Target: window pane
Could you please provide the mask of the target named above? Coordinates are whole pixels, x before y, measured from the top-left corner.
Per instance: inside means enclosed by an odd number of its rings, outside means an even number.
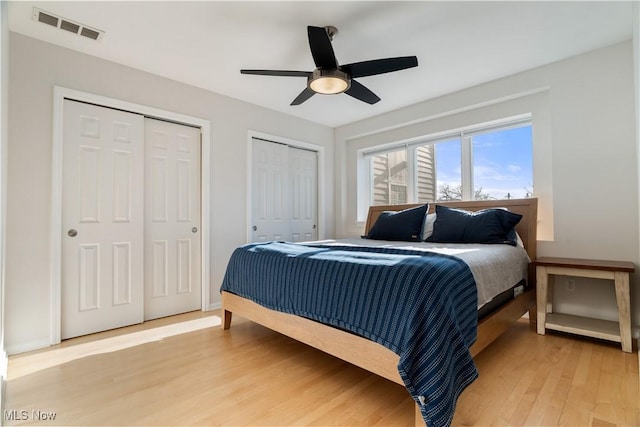
[[[445,201],[446,200],[462,200],[461,157],[461,144],[459,139],[453,139],[451,140],[439,142],[435,144],[436,173],[437,200]]]
[[[435,145],[427,145],[425,146],[416,147],[416,179],[417,201],[419,203],[425,203],[434,201],[436,198],[436,178],[435,155]]]
[[[372,196],[372,205],[391,205],[407,203],[407,181],[408,177],[407,162],[407,153],[405,149],[371,157],[372,183],[373,181]]]
[[[531,125],[482,134],[474,136],[472,141],[473,155],[473,172],[474,194],[475,199],[503,199],[532,197],[533,188],[532,163],[532,148]]]

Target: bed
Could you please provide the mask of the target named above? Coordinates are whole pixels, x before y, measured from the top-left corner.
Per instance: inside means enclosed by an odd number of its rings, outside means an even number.
[[[426,418],[423,397],[413,393],[404,371],[398,368],[402,365],[402,358],[392,350],[393,346],[381,344],[381,340],[374,340],[366,334],[344,328],[339,324],[330,326],[315,320],[313,316],[298,315],[278,310],[274,310],[234,293],[222,289],[222,298],[223,328],[229,330],[233,313],[312,346],[406,387],[417,402],[415,413],[415,425],[424,425]],[[477,328],[473,324],[473,343],[468,350],[470,357],[477,354],[505,331],[513,323],[529,311],[532,321],[535,310],[531,310],[535,303],[535,287],[533,269],[530,265],[527,274],[528,284],[522,293],[477,322]],[[476,211],[494,207],[502,207],[523,217],[515,228],[530,259],[536,260],[537,199],[529,199],[494,201],[446,202],[437,204],[443,206],[471,211]],[[385,211],[401,211],[419,206],[415,204],[410,205],[374,206],[370,208],[365,228],[365,234],[369,233],[378,218]],[[397,255],[392,248],[381,257],[393,257]],[[339,246],[342,252],[349,251],[348,246]],[[429,212],[433,212],[435,204],[429,206]],[[460,385],[460,391],[467,387],[465,383]],[[462,337],[462,342],[469,338]]]

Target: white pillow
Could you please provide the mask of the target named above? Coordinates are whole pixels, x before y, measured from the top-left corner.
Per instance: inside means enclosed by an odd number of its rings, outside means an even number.
[[[433,214],[429,214],[425,215],[424,224],[423,222],[422,239],[420,240],[424,241],[432,235],[433,231],[434,224],[436,220],[436,213],[431,213]]]

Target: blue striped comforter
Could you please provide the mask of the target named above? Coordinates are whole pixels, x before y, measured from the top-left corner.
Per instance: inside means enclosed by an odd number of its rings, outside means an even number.
[[[247,244],[235,250],[230,260],[221,289],[241,296],[268,308],[305,317],[359,334],[388,348],[400,356],[398,370],[410,394],[421,406],[422,415],[429,427],[450,426],[458,396],[478,375],[468,348],[476,341],[477,325],[477,291],[471,271],[464,262],[453,256],[385,247],[338,246],[308,245],[278,242]]]

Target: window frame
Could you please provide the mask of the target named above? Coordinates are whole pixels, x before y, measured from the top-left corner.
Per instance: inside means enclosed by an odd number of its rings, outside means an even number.
[[[358,197],[357,210],[358,218],[366,217],[366,212],[374,199],[373,194],[373,174],[371,159],[375,156],[403,149],[407,151],[407,176],[409,177],[407,185],[407,203],[418,203],[418,198],[416,158],[417,158],[416,149],[421,146],[432,145],[454,139],[458,139],[460,143],[461,155],[461,178],[462,200],[473,200],[474,195],[473,144],[473,137],[477,135],[528,126],[532,127],[532,138],[533,136],[533,127],[532,114],[528,113],[483,123],[471,125],[418,138],[414,138],[410,141],[403,141],[366,148],[358,151]]]

